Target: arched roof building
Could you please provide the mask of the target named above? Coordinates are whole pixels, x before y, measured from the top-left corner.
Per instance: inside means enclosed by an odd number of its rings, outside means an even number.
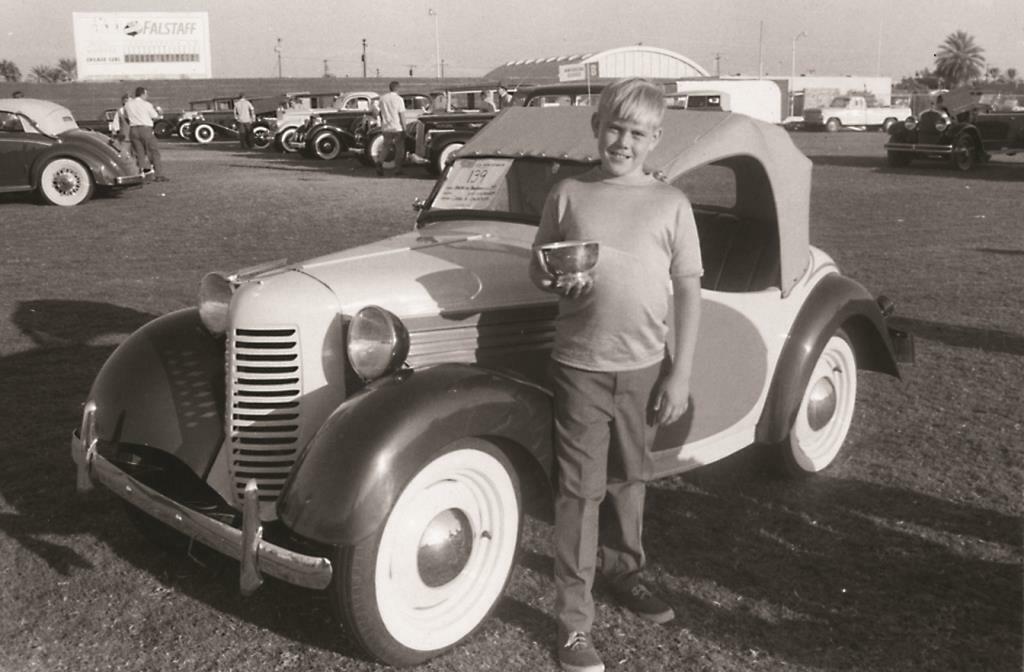
[[[515,83],[525,82],[540,83],[559,81],[559,71],[564,66],[580,66],[588,69],[592,77],[613,78],[636,76],[658,79],[675,79],[693,77],[709,76],[709,72],[694,60],[669,50],[643,45],[635,45],[606,50],[602,52],[511,61],[496,68],[486,75],[485,79]]]

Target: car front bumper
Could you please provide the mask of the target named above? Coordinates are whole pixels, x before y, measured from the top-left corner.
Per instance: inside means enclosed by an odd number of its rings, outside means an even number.
[[[919,143],[901,143],[891,142],[884,145],[886,151],[910,153],[924,155],[951,155],[954,148],[950,145]]]
[[[76,465],[78,492],[89,492],[96,480],[135,507],[179,532],[225,555],[240,561],[240,591],[247,596],[263,585],[263,575],[269,575],[291,584],[314,589],[325,589],[330,583],[333,571],[330,559],[296,552],[262,539],[263,529],[258,513],[258,496],[254,481],[246,487],[243,508],[243,524],[241,530],[186,507],[165,496],[134,478],[104,457],[96,450],[95,405],[91,402],[86,405],[81,428],[73,432],[71,443],[72,457]]]

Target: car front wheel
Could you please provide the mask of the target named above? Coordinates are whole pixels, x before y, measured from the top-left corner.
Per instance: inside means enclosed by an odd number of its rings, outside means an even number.
[[[790,428],[789,435],[779,446],[785,472],[790,475],[801,476],[820,472],[835,462],[843,446],[853,418],[857,385],[857,370],[854,352],[844,332],[839,331],[829,339],[815,365],[805,388],[798,412]]]
[[[265,126],[254,126],[250,133],[250,144],[256,149],[264,150],[272,143],[273,138],[269,128]]]
[[[192,139],[192,121],[184,121],[179,124],[177,128],[177,132],[179,136],[183,139],[190,140]]]
[[[513,565],[520,529],[522,508],[518,479],[510,462],[496,447],[484,440],[462,440],[425,464],[403,488],[379,532],[354,546],[338,550],[336,577],[329,590],[331,604],[347,632],[373,657],[396,667],[423,662],[464,639],[485,620],[505,590]]]
[[[842,129],[842,124],[839,119],[835,118],[831,118],[827,120],[825,127],[827,132],[837,132]]]
[[[977,145],[973,137],[966,133],[961,133],[954,141],[951,157],[952,164],[958,170],[964,172],[970,171],[977,164]]]
[[[193,139],[200,144],[209,144],[215,137],[216,133],[211,125],[204,123],[199,123],[192,130]]]
[[[453,142],[445,146],[438,152],[431,163],[431,169],[434,174],[440,175],[451,161],[453,160],[455,153],[463,147],[465,143],[459,142]]]
[[[329,131],[325,131],[316,135],[311,142],[314,157],[324,160],[333,160],[338,158],[342,153],[344,148],[339,138],[333,133]]]
[[[382,133],[375,133],[366,144],[360,161],[366,165],[375,165],[380,154],[384,139]]]
[[[40,176],[39,191],[43,198],[50,204],[61,206],[73,206],[83,203],[92,196],[94,189],[94,183],[91,173],[81,162],[68,158],[58,158],[51,161],[44,167]]]

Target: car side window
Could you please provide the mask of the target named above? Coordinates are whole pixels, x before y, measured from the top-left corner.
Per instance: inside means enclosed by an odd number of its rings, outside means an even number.
[[[9,133],[14,132],[23,132],[24,130],[23,123],[17,114],[9,112],[0,112],[0,132],[5,132]]]

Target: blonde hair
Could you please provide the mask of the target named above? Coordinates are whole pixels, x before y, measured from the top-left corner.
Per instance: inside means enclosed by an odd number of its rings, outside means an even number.
[[[625,119],[640,123],[648,123],[655,128],[660,127],[666,107],[663,89],[649,80],[642,78],[627,78],[617,80],[605,88],[602,92],[598,106],[598,115],[602,120]]]

